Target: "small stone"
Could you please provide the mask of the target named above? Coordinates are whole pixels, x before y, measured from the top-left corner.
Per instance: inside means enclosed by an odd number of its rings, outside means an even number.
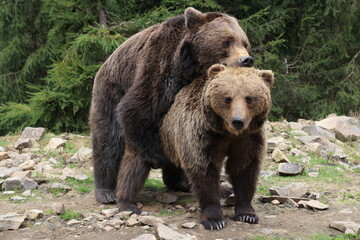
[[[10,195],[15,194],[15,191],[5,191],[1,194],[4,195]]]
[[[9,157],[8,156],[7,152],[0,152],[0,161],[5,159]]]
[[[21,201],[26,200],[28,199],[20,196],[14,196],[10,198],[12,201]]]
[[[49,162],[56,166],[61,164],[56,160],[56,159],[51,157],[51,158],[48,159]]]
[[[83,181],[88,179],[88,176],[85,174],[76,174],[75,177],[76,180]]]
[[[82,162],[86,162],[91,161],[92,157],[92,149],[90,148],[85,147],[81,147],[75,154],[81,163]]]
[[[39,218],[42,218],[44,215],[43,211],[37,209],[33,209],[31,210],[26,210],[24,214],[26,215],[28,220],[35,220]]]
[[[275,205],[279,205],[281,203],[276,199],[275,199],[271,201],[271,204]]]
[[[311,200],[306,203],[306,204],[308,208],[320,210],[325,210],[329,208],[329,205],[324,204],[316,200]]]
[[[340,211],[339,212],[339,213],[346,214],[351,214],[352,213],[351,209],[344,209]]]
[[[9,168],[5,167],[0,167],[0,178],[3,178],[11,176],[12,173],[20,170],[20,168],[18,167],[13,167]]]
[[[14,213],[8,213],[4,214],[1,214],[0,217],[0,231],[11,230],[16,230],[19,228],[26,218],[26,215]]]
[[[45,128],[41,128],[41,127],[38,128],[26,127],[23,131],[20,137],[21,139],[32,138],[30,139],[41,140],[43,138],[46,132]]]
[[[60,189],[69,191],[73,189],[69,186],[63,183],[52,183],[50,187],[50,189]]]
[[[107,218],[109,218],[113,216],[117,213],[119,212],[118,208],[114,208],[110,209],[106,209],[102,210],[102,214]]]
[[[198,239],[194,236],[188,236],[175,231],[172,229],[162,224],[158,224],[157,229],[158,234],[160,239],[163,240],[191,240]]]
[[[132,240],[156,240],[156,236],[155,236],[152,234],[143,234],[135,238],[130,239]]]
[[[114,230],[114,228],[110,226],[106,226],[103,228],[105,231],[109,231]]]
[[[27,190],[23,192],[22,195],[26,197],[30,197],[32,194],[31,190]]]
[[[16,171],[11,174],[11,177],[26,177],[31,178],[32,174],[30,170],[25,170],[27,171]]]
[[[102,221],[105,220],[105,216],[97,213],[90,213],[90,215],[98,221]]]
[[[128,218],[130,219],[126,220],[126,225],[130,227],[132,227],[139,224],[139,220],[138,222],[135,218]]]
[[[146,225],[153,226],[157,226],[158,222],[159,223],[165,224],[165,222],[162,218],[151,216],[139,216],[137,220],[143,224]]]
[[[275,148],[272,153],[272,159],[276,162],[290,162],[288,158],[285,155],[279,148]]]
[[[308,154],[299,150],[300,149],[292,148],[290,151],[290,152],[292,155],[293,156],[307,156]]]
[[[32,160],[28,160],[18,166],[22,169],[20,170],[24,170],[23,171],[29,170],[33,170],[35,169],[35,165],[36,165],[35,161]]]
[[[176,202],[176,201],[178,198],[177,196],[172,194],[166,193],[160,193],[156,195],[155,198],[157,201],[162,203],[169,204]]]
[[[347,228],[346,229],[344,233],[347,234],[356,234],[356,233],[353,229]]]
[[[59,215],[64,213],[65,211],[65,207],[63,203],[53,203],[52,205],[52,209],[54,210],[56,214],[60,214]]]
[[[69,177],[75,177],[76,173],[76,170],[72,168],[67,167],[65,168],[61,171],[62,173],[61,177],[59,178],[63,180],[64,180]]]
[[[186,222],[188,223],[183,223],[181,226],[184,228],[188,229],[192,229],[198,224],[195,222]]]
[[[21,150],[23,149],[32,147],[32,143],[34,142],[30,141],[32,140],[28,138],[26,139],[21,139],[17,140],[15,144],[14,143],[14,148],[17,149]]]
[[[272,186],[269,190],[270,194],[273,195],[279,196],[296,197],[301,197],[305,194],[307,193],[308,188],[308,184],[304,182],[296,182],[287,185],[283,187]]]
[[[31,190],[36,189],[38,186],[38,184],[33,180],[29,178],[25,177],[11,177],[13,178],[9,178],[4,181],[3,186],[6,192],[7,191],[14,190],[16,191],[21,190],[19,191]]]
[[[299,208],[306,208],[307,206],[307,204],[305,204],[309,201],[304,201],[302,200],[298,202]]]
[[[284,138],[280,136],[276,137],[275,137],[267,139],[267,149],[270,153],[271,152],[276,148],[279,148],[281,150],[285,150],[286,146],[285,141],[284,143]]]
[[[292,208],[297,208],[299,207],[298,203],[297,203],[293,200],[289,198],[289,199],[285,201],[284,205],[287,207]]]
[[[301,174],[303,172],[304,168],[301,164],[297,163],[280,163],[278,169],[280,175],[287,176],[292,176]]]
[[[81,223],[81,221],[74,219],[72,219],[68,221],[67,224],[68,226],[72,226],[77,225]]]
[[[319,172],[311,172],[307,174],[309,175],[309,176],[313,178],[317,178],[319,176]]]
[[[351,229],[356,234],[360,234],[360,224],[356,223],[352,221],[334,221],[329,224],[329,227],[333,228],[345,233],[346,229]]]
[[[192,213],[196,212],[196,207],[192,206],[189,208],[189,212]],[[229,195],[229,197],[230,197],[230,196]],[[234,196],[233,195],[233,197],[234,197]]]
[[[111,219],[108,224],[116,229],[120,229],[121,225],[124,224],[124,221],[123,221],[119,219]]]
[[[113,216],[120,218],[120,219],[124,219],[132,215],[132,211],[123,211],[119,212]]]
[[[333,141],[335,140],[335,133],[332,131],[318,126],[312,125],[308,125],[310,126],[305,126],[301,129],[306,132],[310,135],[315,136],[320,136],[330,140]]]
[[[61,148],[59,147],[64,147],[67,141],[60,138],[52,138],[49,142],[44,148],[44,150],[48,151],[52,151]]]

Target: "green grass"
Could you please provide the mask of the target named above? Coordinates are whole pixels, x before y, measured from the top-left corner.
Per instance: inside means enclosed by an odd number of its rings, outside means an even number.
[[[316,234],[314,235],[309,236],[309,237],[310,240],[360,240],[360,236],[358,233],[357,235],[351,234],[343,234],[336,236],[330,236],[323,234]]]
[[[60,218],[64,220],[70,220],[72,219],[81,220],[83,217],[82,213],[77,211],[74,211],[70,209],[66,209],[64,213],[60,215]]]
[[[179,216],[183,214],[182,211],[178,210],[174,210],[174,211],[166,209],[162,209],[159,214],[155,214],[155,216],[159,217],[164,216]]]
[[[89,193],[93,190],[94,186],[94,178],[92,174],[88,174],[88,179],[82,181],[71,177],[69,177],[66,179],[66,183],[71,187],[81,193]]]
[[[50,193],[51,193],[56,197],[60,195],[62,195],[68,192],[68,190],[57,188],[51,188],[49,189]]]
[[[186,197],[184,198],[178,199],[176,202],[181,205],[185,205],[193,202],[197,200],[191,197]]]
[[[152,179],[147,179],[145,182],[144,189],[145,191],[160,192],[165,192],[166,190],[166,188],[162,180]]]
[[[55,215],[56,213],[54,210],[50,209],[43,212],[45,213],[43,214],[48,215]]]

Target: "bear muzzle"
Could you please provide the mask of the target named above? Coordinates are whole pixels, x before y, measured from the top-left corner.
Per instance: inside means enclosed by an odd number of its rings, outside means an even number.
[[[250,56],[243,56],[245,57],[241,57],[239,61],[239,66],[244,67],[252,67],[254,63],[254,59]]]
[[[244,126],[244,119],[240,117],[234,117],[232,120],[232,124],[235,129],[237,130],[241,130]]]

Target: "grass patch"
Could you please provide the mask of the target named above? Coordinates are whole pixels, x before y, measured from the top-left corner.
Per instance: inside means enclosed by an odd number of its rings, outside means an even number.
[[[145,181],[144,190],[146,191],[161,192],[165,192],[166,190],[166,188],[162,180],[152,179],[148,179]]]
[[[88,179],[82,181],[71,177],[66,178],[66,183],[71,187],[81,193],[89,193],[93,190],[94,186],[94,179],[92,174],[88,174]]]
[[[182,211],[178,210],[174,210],[174,211],[167,209],[163,209],[161,210],[160,211],[160,212],[161,213],[154,215],[158,217],[163,216],[179,216],[183,214]]]
[[[185,205],[193,202],[196,201],[194,198],[190,197],[185,197],[187,198],[178,199],[176,202],[181,205]]]
[[[64,220],[69,220],[73,219],[80,220],[84,217],[83,216],[81,212],[70,210],[72,209],[68,209],[62,214],[60,214],[60,218]]]
[[[60,195],[61,195],[65,194],[69,191],[64,189],[58,188],[51,188],[49,189],[50,193],[51,193],[56,197]]]
[[[317,234],[309,236],[309,239],[314,240],[360,240],[360,236],[358,233],[357,235],[351,234],[343,234],[336,236],[330,236],[323,234]]]
[[[50,209],[43,212],[45,213],[43,214],[48,215],[56,215],[56,212],[54,210]]]

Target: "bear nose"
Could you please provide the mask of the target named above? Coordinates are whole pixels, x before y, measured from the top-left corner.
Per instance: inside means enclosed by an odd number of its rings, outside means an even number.
[[[240,60],[240,66],[243,67],[252,67],[254,62],[253,58],[250,56],[243,56],[245,57],[241,57]]]
[[[243,128],[244,124],[244,122],[243,118],[242,118],[236,117],[238,118],[233,118],[232,121],[232,125],[233,125],[235,129],[239,130]]]

